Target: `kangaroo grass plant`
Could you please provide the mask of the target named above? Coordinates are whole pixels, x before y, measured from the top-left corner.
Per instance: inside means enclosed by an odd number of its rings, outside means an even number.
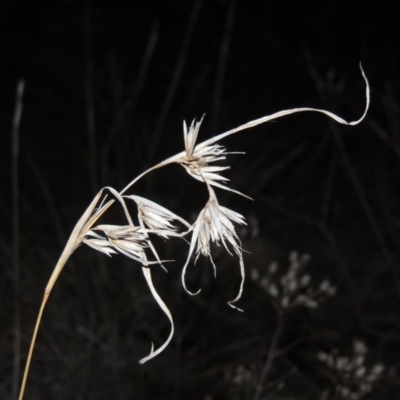
[[[366,102],[365,111],[359,120],[349,122],[326,110],[311,108],[296,108],[281,111],[249,122],[196,145],[199,130],[203,119],[190,125],[183,124],[185,150],[165,160],[143,172],[119,192],[111,187],[105,187],[98,192],[75,226],[46,286],[32,337],[19,396],[19,400],[23,398],[33,351],[38,331],[45,306],[56,281],[70,256],[83,243],[109,256],[119,253],[132,259],[140,264],[146,281],[154,298],[171,323],[170,334],[164,343],[155,350],[152,343],[150,354],[138,362],[145,363],[163,351],[172,339],[174,332],[174,323],[170,311],[157,292],[152,281],[152,266],[157,263],[163,268],[166,260],[161,260],[152,242],[152,237],[156,235],[166,239],[177,237],[190,241],[188,256],[182,271],[182,283],[185,291],[191,295],[196,295],[201,291],[192,292],[186,287],[185,274],[194,252],[196,261],[201,254],[210,259],[216,276],[216,267],[212,257],[210,244],[223,245],[229,254],[237,256],[239,260],[241,281],[237,296],[227,303],[233,308],[237,308],[234,304],[241,298],[245,274],[241,243],[236,233],[234,224],[243,225],[247,223],[242,215],[219,204],[214,188],[222,189],[245,196],[241,193],[227,186],[228,179],[220,174],[229,166],[214,165],[215,162],[224,161],[229,153],[218,142],[228,136],[278,118],[296,113],[311,111],[324,114],[341,124],[355,126],[363,120],[368,110],[370,97],[368,81],[360,65],[366,85]],[[179,164],[194,178],[205,183],[210,198],[192,225],[179,216],[148,199],[134,195],[125,194],[137,181],[152,171],[174,163]],[[116,200],[123,208],[126,219],[126,225],[95,225]],[[127,201],[132,201],[136,204],[138,225],[134,223],[127,206]]]

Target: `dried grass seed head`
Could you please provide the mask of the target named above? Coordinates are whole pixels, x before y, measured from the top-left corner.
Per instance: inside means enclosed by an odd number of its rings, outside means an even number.
[[[204,117],[204,114],[200,121],[196,122],[195,123],[195,118],[192,122],[191,125],[188,130],[187,126],[186,121],[183,121],[184,139],[184,140],[186,155],[189,159],[192,156],[195,146],[200,127]]]
[[[233,300],[228,303],[233,307],[237,308],[231,304],[237,301],[241,295],[244,279],[244,266],[241,246],[239,237],[237,236],[233,222],[242,225],[246,225],[245,219],[242,215],[219,204],[214,191],[209,185],[208,187],[210,196],[206,205],[200,213],[192,228],[193,232],[188,257],[182,272],[182,283],[185,290],[192,295],[199,293],[200,291],[193,293],[186,288],[185,277],[186,271],[191,257],[194,252],[196,253],[196,261],[201,254],[209,258],[213,266],[216,277],[216,267],[212,257],[210,244],[214,243],[220,246],[221,242],[229,254],[232,254],[228,247],[227,242],[231,245],[234,251],[239,258],[242,281],[240,287],[239,295]]]
[[[123,226],[113,225],[98,225],[87,233],[88,238],[85,239],[85,243],[99,251],[105,252],[110,248],[117,251],[126,256],[144,265],[154,264],[159,262],[148,262],[145,250],[148,246],[147,239],[147,233],[139,226],[127,225]],[[98,234],[93,231],[101,231],[104,235],[104,237]],[[97,241],[93,243],[93,237]],[[94,245],[97,245],[97,249]],[[102,239],[104,243],[101,242]]]
[[[132,200],[137,204],[138,210],[138,217],[141,222],[149,228],[148,232],[157,234],[165,238],[172,236],[181,236],[176,226],[171,223],[173,221],[178,221],[190,229],[191,225],[182,218],[156,203],[145,198],[135,195],[123,196]]]
[[[153,264],[160,264],[162,267],[162,262],[159,258],[154,248],[148,238],[148,230],[140,226],[129,225],[125,226],[111,225],[100,225],[87,232],[84,242],[93,248],[108,255],[115,254],[116,250],[120,253],[138,262],[143,266],[147,266]],[[174,324],[172,316],[168,308],[158,294],[152,281],[150,268],[142,267],[143,274],[155,300],[166,315],[170,321],[171,327],[170,333],[167,339],[162,346],[155,350],[153,344],[149,355],[140,360],[141,365],[153,358],[163,351],[168,345],[172,339],[174,332]],[[150,248],[158,261],[148,261],[145,249]],[[100,231],[105,235],[102,236],[93,231]]]
[[[242,152],[227,152],[225,147],[219,144],[202,145],[204,144],[196,145],[196,141],[203,118],[198,122],[192,121],[192,123],[188,130],[185,120],[184,123],[184,133],[185,153],[175,161],[179,163],[184,167],[188,174],[197,180],[201,181],[213,186],[236,193],[245,197],[249,197],[241,193],[226,186],[226,182],[230,180],[219,173],[230,168],[229,166],[223,166],[209,165],[215,162],[225,160],[227,154],[245,154]]]
[[[84,243],[95,250],[103,253],[111,257],[112,254],[117,254],[110,242],[104,237],[98,234],[91,230],[86,233],[86,234],[83,240],[83,244]]]
[[[296,113],[303,112],[316,112],[324,114],[341,124],[354,126],[360,123],[364,118],[369,107],[370,97],[369,84],[360,63],[361,72],[366,84],[366,105],[363,115],[356,121],[348,122],[329,111],[307,107],[285,110],[251,121],[214,137],[196,146],[195,145],[201,122],[192,124],[188,131],[186,124],[184,126],[185,151],[171,157],[148,169],[138,176],[119,192],[112,188],[104,188],[97,194],[76,224],[58,261],[50,277],[45,289],[45,295],[40,308],[33,335],[22,382],[19,399],[23,397],[34,345],[46,302],[54,285],[67,261],[77,247],[84,241],[90,246],[108,255],[114,254],[115,250],[108,245],[114,240],[119,240],[130,243],[125,250],[120,247],[116,248],[121,252],[128,250],[127,256],[141,261],[145,258],[144,247],[147,243],[155,253],[149,240],[140,242],[140,248],[144,253],[132,255],[132,242],[134,247],[139,244],[134,240],[130,240],[130,236],[116,239],[102,240],[101,236],[94,232],[93,226],[114,201],[112,200],[95,209],[104,189],[108,189],[123,206],[129,225],[133,226],[129,213],[126,207],[122,196],[132,185],[151,171],[173,163],[189,164],[196,161],[197,156],[197,165],[191,164],[195,168],[190,172],[197,171],[195,175],[209,185],[216,186],[226,190],[235,191],[217,183],[227,181],[223,178],[219,177],[219,172],[229,167],[214,167],[209,170],[209,163],[225,157],[226,151],[222,146],[213,144],[228,136],[272,120]],[[151,279],[151,272],[149,268],[142,268],[145,277],[154,297],[171,322],[171,332],[166,342],[156,351],[152,348],[150,355],[141,360],[142,364],[157,355],[167,346],[171,339],[174,331],[172,316],[168,309],[156,292]],[[231,231],[231,237],[240,250],[240,261],[242,276],[242,281],[239,294],[230,304],[236,301],[240,298],[243,286],[244,276],[244,269],[240,246],[236,243],[235,236]],[[234,220],[232,211],[228,210],[225,216],[228,220]],[[200,247],[200,251],[204,250],[208,255],[210,253],[206,245]],[[192,238],[190,254],[192,254],[195,242]],[[384,367],[377,365],[376,370],[381,371]],[[211,239],[211,231],[204,237]],[[224,240],[224,235],[220,236],[213,236]],[[144,233],[143,221],[141,227]],[[235,252],[237,252],[236,246],[234,244]],[[368,385],[363,387],[368,389]]]

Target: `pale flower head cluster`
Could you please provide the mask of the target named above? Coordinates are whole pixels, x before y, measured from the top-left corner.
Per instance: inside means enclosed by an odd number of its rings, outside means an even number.
[[[236,133],[285,116],[297,113],[312,112],[323,114],[341,124],[355,126],[363,120],[369,107],[370,95],[368,82],[361,67],[362,74],[366,84],[366,105],[363,115],[358,120],[349,122],[327,110],[306,107],[283,110],[248,122],[196,145],[202,119],[198,122],[193,121],[189,128],[184,121],[184,151],[177,154],[151,167],[139,175],[120,191],[110,187],[101,189],[76,223],[45,288],[45,292],[34,330],[20,393],[22,399],[36,337],[46,302],[61,272],[76,248],[83,244],[109,256],[119,253],[139,263],[152,295],[171,323],[170,334],[163,344],[155,350],[152,343],[150,354],[139,361],[143,363],[153,358],[165,349],[172,339],[174,331],[174,322],[170,311],[157,292],[152,281],[152,264],[162,265],[163,261],[159,257],[152,241],[152,234],[166,239],[191,236],[187,260],[182,270],[182,282],[186,292],[193,294],[186,289],[185,274],[193,253],[197,259],[201,254],[210,260],[216,275],[216,267],[211,254],[211,245],[223,246],[228,253],[239,260],[241,279],[238,295],[228,303],[231,307],[236,308],[233,304],[241,298],[244,282],[245,274],[241,243],[237,234],[235,225],[246,225],[244,217],[240,214],[219,204],[214,188],[222,189],[242,195],[241,193],[227,186],[228,179],[220,174],[230,166],[215,165],[216,162],[223,161],[229,153],[218,142],[227,137]],[[178,215],[150,200],[136,195],[126,195],[127,190],[148,173],[173,163],[180,164],[190,176],[204,183],[209,195],[208,201],[192,225]],[[293,252],[290,258],[290,267],[286,274],[277,279],[277,263],[271,266],[267,276],[260,281],[261,285],[282,310],[301,306],[315,308],[322,299],[334,295],[335,290],[328,281],[322,282],[317,289],[311,288],[311,277],[303,272],[303,267],[308,263],[309,257],[305,255],[300,257]],[[127,222],[121,225],[111,224],[97,224],[99,220],[117,199],[124,211]],[[138,224],[134,223],[127,206],[127,199],[136,203]],[[374,367],[375,374],[366,375],[367,383],[363,387],[364,392],[369,390],[368,382],[372,383],[374,377],[379,375],[379,367]],[[106,189],[114,196],[113,201],[103,196]],[[185,230],[180,230],[178,223],[185,226]],[[148,260],[149,253],[153,255],[154,260]],[[364,375],[363,369],[359,370],[358,374]]]
[[[118,252],[144,265],[148,265],[161,262],[151,242],[149,234],[155,234],[163,237],[167,239],[172,236],[182,236],[178,229],[172,222],[178,221],[190,229],[190,224],[176,214],[152,201],[142,197],[133,195],[122,196],[112,188],[108,188],[122,206],[128,223],[128,225],[98,225],[86,231],[83,237],[83,242],[93,248],[110,256]],[[134,224],[130,213],[126,204],[125,199],[133,200],[136,203],[138,212],[137,217],[139,222],[138,226]],[[145,251],[149,247],[156,258],[156,261],[148,261]]]
[[[289,256],[289,266],[286,273],[280,274],[277,262],[272,262],[269,267],[266,275],[260,278],[259,274],[257,270],[253,270],[251,274],[252,279],[257,282],[274,301],[278,308],[285,310],[300,307],[313,308],[317,308],[319,304],[336,293],[336,289],[328,280],[324,280],[317,286],[312,285],[312,276],[305,272],[305,269],[311,258],[307,253],[300,256],[297,252],[292,251]]]
[[[340,355],[335,351],[328,353],[322,352],[318,353],[318,359],[326,365],[330,372],[332,378],[336,385],[336,390],[339,397],[344,400],[359,400],[365,395],[371,392],[375,383],[381,378],[384,371],[384,365],[380,363],[372,365],[368,365],[367,361],[368,349],[362,340],[354,340],[351,354],[347,356]]]
[[[186,271],[191,257],[194,252],[196,253],[195,262],[201,254],[209,258],[214,268],[214,274],[216,277],[216,267],[211,254],[211,242],[219,246],[223,245],[227,252],[232,256],[231,248],[239,259],[240,270],[242,279],[241,282],[239,292],[236,298],[228,302],[231,307],[236,308],[233,303],[240,299],[242,293],[244,280],[244,265],[241,244],[233,223],[241,225],[246,224],[243,216],[236,212],[220,205],[213,189],[208,184],[209,195],[209,199],[206,205],[199,214],[192,228],[193,232],[188,257],[182,272],[182,284],[186,291],[191,294],[197,294],[200,290],[195,293],[191,293],[186,287],[185,278]]]
[[[145,249],[148,248],[147,235],[139,226],[134,226],[128,225],[124,226],[112,225],[99,225],[86,233],[83,243],[87,244],[94,249],[104,253],[110,256],[118,252],[144,265],[148,265]],[[98,232],[102,233],[104,235],[100,235]]]
[[[196,145],[196,141],[202,121],[197,122],[193,120],[189,128],[184,121],[184,139],[185,151],[170,159],[169,162],[174,162],[182,165],[190,176],[206,184],[209,195],[207,203],[197,216],[196,220],[189,230],[192,234],[188,256],[182,272],[182,283],[185,290],[192,295],[198,294],[200,290],[194,293],[187,289],[185,278],[186,272],[192,255],[195,254],[195,263],[200,255],[208,257],[214,269],[214,273],[216,277],[216,267],[211,252],[211,245],[223,246],[230,255],[235,254],[239,259],[241,282],[238,295],[228,303],[231,307],[238,308],[232,304],[240,299],[243,289],[245,274],[241,244],[234,224],[242,225],[246,224],[244,217],[240,214],[219,204],[216,193],[212,187],[216,187],[245,196],[241,193],[226,186],[229,179],[219,174],[230,167],[211,164],[226,159],[227,152],[224,146],[215,143],[211,140]]]
[[[186,287],[185,278],[186,271],[193,255],[196,261],[201,254],[209,259],[216,275],[216,267],[212,255],[212,244],[223,247],[228,254],[238,259],[241,279],[238,295],[227,303],[231,306],[241,298],[245,274],[241,243],[236,231],[237,227],[246,225],[245,218],[235,211],[220,205],[214,188],[222,189],[245,196],[227,185],[229,179],[221,175],[229,166],[215,164],[225,160],[228,153],[225,147],[219,144],[222,139],[236,133],[291,114],[306,112],[315,112],[323,114],[343,125],[356,125],[364,119],[369,106],[369,86],[364,73],[361,69],[366,85],[366,108],[360,119],[350,122],[326,110],[305,107],[284,110],[246,123],[196,145],[202,121],[193,121],[189,127],[183,122],[184,151],[170,157],[140,174],[119,192],[111,187],[104,188],[98,193],[77,223],[53,272],[46,288],[46,294],[50,292],[66,262],[76,248],[83,243],[109,256],[120,253],[139,263],[153,296],[171,322],[171,332],[166,342],[154,352],[152,347],[151,354],[140,361],[145,362],[163,350],[172,338],[174,328],[172,315],[157,293],[151,279],[152,264],[163,264],[152,242],[152,234],[167,239],[174,237],[188,238],[191,234],[187,260],[182,270],[182,283],[186,291],[193,295]],[[208,201],[198,215],[194,223],[190,224],[181,217],[151,200],[135,195],[126,195],[126,191],[147,174],[173,163],[181,165],[190,176],[204,183],[209,195]],[[260,282],[270,296],[278,302],[281,308],[290,308],[299,306],[316,307],[323,298],[334,294],[335,290],[328,281],[322,282],[317,290],[311,287],[309,275],[302,273],[302,268],[309,261],[307,256],[300,257],[294,252],[291,256],[291,265],[287,273],[277,280],[276,267],[271,266],[268,276],[264,278]],[[95,225],[100,219],[116,199],[124,210],[127,222],[122,225],[108,224]],[[138,223],[134,223],[126,204],[129,199],[137,206],[137,219]],[[104,190],[108,190],[114,196],[114,200],[101,200]]]
[[[178,221],[190,229],[190,224],[182,218],[176,214],[154,202],[145,198],[135,195],[128,195],[123,197],[133,200],[137,204],[138,212],[138,219],[140,224],[143,228],[146,226],[149,233],[153,233],[166,238],[173,236],[182,236],[182,234],[178,232],[178,227],[171,222]]]
[[[188,129],[184,120],[184,135],[185,153],[176,162],[183,166],[189,175],[196,179],[209,185],[233,192],[245,197],[249,197],[225,185],[230,180],[219,173],[230,168],[229,166],[212,165],[213,163],[224,160],[228,154],[244,154],[240,152],[227,152],[225,147],[221,145],[207,142],[196,145],[196,140],[204,117],[196,123],[194,119]]]
[[[110,256],[114,254],[119,253],[138,262],[142,265],[142,270],[147,283],[154,298],[169,320],[171,324],[171,330],[168,339],[156,351],[152,345],[150,354],[139,362],[143,363],[151,359],[164,350],[172,339],[174,331],[174,325],[172,316],[168,308],[158,294],[152,281],[150,265],[158,264],[165,268],[161,263],[166,262],[161,260],[151,240],[151,235],[154,234],[162,237],[166,239],[170,237],[181,237],[185,233],[180,233],[178,228],[174,223],[179,222],[187,228],[192,226],[182,218],[165,208],[145,198],[138,196],[122,196],[113,189],[108,188],[120,203],[125,213],[128,225],[98,225],[86,230],[82,237],[82,242],[96,250],[106,254]],[[140,225],[135,225],[126,204],[126,199],[135,201],[137,208],[137,218]],[[147,250],[153,254],[155,260],[148,260]],[[95,213],[102,209],[102,203]]]

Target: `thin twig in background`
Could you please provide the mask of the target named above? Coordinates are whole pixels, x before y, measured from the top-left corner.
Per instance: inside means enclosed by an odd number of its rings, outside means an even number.
[[[215,83],[214,90],[212,112],[212,117],[213,131],[218,131],[218,122],[221,104],[221,100],[224,86],[225,76],[226,67],[228,58],[231,35],[235,17],[237,0],[230,0],[229,6],[226,18],[225,27],[221,44],[220,49]]]
[[[360,179],[355,169],[340,133],[334,125],[330,123],[330,129],[332,133],[349,178],[351,181],[358,198],[377,241],[381,250],[383,256],[387,265],[391,271],[395,280],[398,292],[400,295],[400,276],[396,268],[393,267],[393,258],[390,252],[384,236],[380,227],[376,216],[367,196]],[[320,75],[311,61],[309,64],[310,75],[314,78],[318,92],[326,108],[327,105],[326,94],[324,90],[324,80]]]
[[[94,89],[93,62],[92,34],[91,11],[89,0],[86,0],[84,6],[85,30],[84,34],[85,38],[85,91],[86,113],[86,122],[89,156],[89,170],[91,189],[91,193],[95,193],[98,186],[98,177],[97,154],[95,115]]]
[[[337,165],[338,161],[336,152],[330,156],[331,158],[328,169],[328,174],[325,183],[325,187],[324,191],[322,204],[321,209],[321,220],[324,225],[327,224],[331,208],[332,196],[333,196],[335,179],[336,177]]]
[[[122,110],[126,113],[129,109],[133,114],[135,117],[135,109],[139,98],[144,86],[149,68],[150,62],[154,54],[155,49],[159,38],[159,24],[156,20],[152,25],[150,31],[149,37],[146,46],[145,50],[135,82],[129,95],[128,100]]]
[[[265,380],[271,370],[273,363],[275,358],[279,352],[278,343],[283,329],[284,321],[284,315],[282,310],[277,309],[278,320],[270,345],[266,358],[266,360],[261,372],[256,388],[255,394],[252,400],[258,400],[261,398],[262,392],[264,388]]]
[[[14,314],[14,351],[13,368],[12,391],[12,399],[17,398],[20,375],[21,341],[20,316],[21,318],[20,305],[20,232],[19,209],[19,132],[23,107],[23,98],[25,82],[22,78],[17,84],[16,93],[16,97],[13,122],[12,125],[12,169],[12,203],[13,249],[12,254],[14,278],[14,303],[15,307]]]
[[[339,266],[344,278],[350,294],[352,298],[352,308],[358,328],[363,332],[362,325],[362,307],[359,292],[352,276],[349,271],[349,267],[344,258],[341,254],[333,234],[330,231],[324,222],[323,219],[318,221],[310,217],[289,209],[282,205],[272,201],[268,197],[264,196],[258,199],[269,207],[276,210],[294,220],[301,222],[314,228],[322,234],[322,236],[329,246],[338,266]]]
[[[177,61],[170,82],[157,122],[152,139],[152,146],[148,146],[149,152],[149,160],[152,161],[154,157],[155,150],[159,147],[162,131],[164,127],[170,111],[186,61],[195,26],[204,0],[196,0],[189,18],[187,28]]]
[[[54,232],[61,246],[65,243],[67,236],[58,210],[52,194],[48,184],[42,172],[37,163],[34,159],[30,153],[26,158],[29,166],[33,174],[36,179],[41,192],[44,198],[45,203],[54,225]]]
[[[398,295],[400,292],[400,276],[397,270],[393,264],[393,259],[387,242],[382,229],[378,222],[378,218],[371,204],[358,173],[354,166],[340,131],[333,124],[329,123],[330,130],[337,148],[338,154],[343,163],[344,168],[350,180],[376,240],[384,259],[384,263],[391,272]],[[359,291],[350,272],[350,268],[340,253],[338,244],[336,239],[328,227],[327,222],[327,213],[331,187],[329,187],[327,195],[320,224],[320,228],[323,234],[330,246],[334,251],[335,257],[346,279],[354,303],[357,320],[357,326],[361,332],[365,332],[363,313],[361,300]],[[310,60],[308,66],[310,75],[313,77],[320,97],[325,107],[327,106],[326,83],[317,70],[313,62],[309,53],[306,54]],[[330,173],[334,174],[334,166],[332,163]]]
[[[136,79],[129,91],[120,107],[115,109],[115,116],[109,129],[106,138],[103,142],[101,149],[100,178],[101,182],[106,182],[109,171],[110,147],[112,143],[118,139],[125,148],[134,148],[138,155],[144,151],[138,145],[137,141],[132,141],[131,135],[125,135],[121,138],[125,121],[129,118],[132,124],[134,123],[137,111],[136,108],[146,80],[149,69],[150,61],[152,60],[159,37],[159,24],[156,20],[151,27],[148,39]],[[122,91],[113,90],[115,98],[118,95],[114,92],[120,93]],[[123,85],[119,80],[113,85]],[[115,81],[117,77],[112,80]],[[120,178],[123,179],[122,175]]]

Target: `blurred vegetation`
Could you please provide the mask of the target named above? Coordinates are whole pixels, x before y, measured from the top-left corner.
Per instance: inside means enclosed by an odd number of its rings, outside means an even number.
[[[376,363],[385,367],[363,399],[398,399],[400,391],[399,370],[400,341],[399,198],[400,151],[398,61],[388,30],[381,31],[367,18],[333,14],[333,2],[327,2],[322,10],[293,9],[287,16],[283,5],[248,6],[238,1],[168,1],[158,8],[151,3],[127,7],[65,0],[54,3],[48,10],[18,13],[18,5],[5,9],[1,17],[11,39],[7,44],[1,100],[2,134],[0,140],[1,219],[0,242],[0,399],[12,399],[15,394],[15,346],[16,318],[20,320],[21,351],[17,356],[23,368],[36,315],[49,277],[70,232],[96,191],[106,185],[121,188],[146,168],[183,149],[182,121],[205,115],[200,140],[281,109],[304,106],[326,108],[349,120],[358,119],[364,108],[364,84],[357,64],[362,61],[372,89],[372,105],[366,120],[357,127],[342,127],[315,113],[297,115],[241,133],[222,142],[231,151],[244,151],[247,155],[232,155],[228,162],[232,187],[254,198],[253,202],[228,192],[218,192],[220,203],[246,216],[248,227],[239,231],[245,256],[247,274],[240,314],[225,303],[235,296],[240,279],[238,261],[216,248],[213,252],[218,272],[215,280],[210,262],[202,257],[188,271],[188,286],[203,289],[199,296],[189,297],[181,286],[180,274],[189,247],[182,241],[159,242],[161,258],[177,260],[168,265],[168,274],[155,265],[153,274],[156,287],[177,323],[174,339],[164,353],[142,366],[137,361],[149,353],[151,342],[162,344],[169,332],[168,322],[152,298],[138,265],[118,255],[110,259],[84,247],[78,249],[63,271],[46,308],[32,363],[25,399],[200,399],[250,399],[311,400],[350,399]],[[192,222],[208,197],[203,186],[186,176],[184,171],[174,165],[151,174],[129,192],[150,198]],[[337,292],[315,307],[282,307],[264,279],[272,262],[279,262],[276,285],[288,270],[292,251],[312,256],[305,268],[314,288],[328,279]],[[20,127],[19,187],[20,233],[20,274],[14,274],[12,250],[11,152],[9,142],[16,87],[19,78],[25,78],[24,107]],[[358,367],[365,366],[367,371],[356,376],[330,367],[325,354],[352,356],[356,339],[368,348]],[[121,218],[117,210],[108,217]]]

